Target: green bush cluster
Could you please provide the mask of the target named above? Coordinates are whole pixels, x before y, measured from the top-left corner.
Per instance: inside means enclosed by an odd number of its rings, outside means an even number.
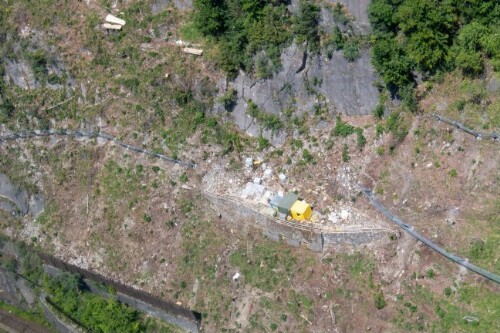
[[[428,78],[437,73],[449,71],[459,67],[465,75],[477,75],[483,72],[485,58],[490,58],[495,70],[499,70],[500,60],[500,4],[497,0],[474,1],[413,0],[373,0],[369,7],[369,17],[374,33],[373,62],[376,69],[382,77],[389,91],[402,98],[405,103],[413,101],[412,91],[415,84],[414,72],[418,72]]]
[[[344,25],[351,21],[351,18],[350,18],[346,9],[344,5],[338,2],[336,3],[330,7],[332,15],[336,23],[338,23]]]
[[[50,296],[49,300],[68,316],[80,323],[90,331],[101,333],[122,332],[124,333],[143,332],[144,330],[139,312],[113,299],[104,299],[85,290],[85,286],[82,280],[77,276],[65,273],[53,278],[47,278],[44,282],[44,288]]]
[[[408,132],[408,126],[405,122],[403,118],[403,114],[400,112],[393,112],[387,117],[386,122],[386,126],[385,126],[388,131],[393,134],[394,138],[395,138],[399,141],[401,141],[407,136]]]
[[[367,140],[363,133],[363,129],[361,128],[356,128],[357,140],[357,145],[360,150],[362,150],[366,144]]]
[[[218,101],[222,104],[227,111],[232,111],[234,107],[236,104],[237,98],[237,94],[236,90],[232,89],[228,89],[219,99]]]
[[[355,132],[355,127],[347,123],[343,122],[341,118],[337,117],[336,121],[336,125],[332,131],[332,135],[336,136],[345,137],[349,136]]]
[[[386,305],[387,303],[382,292],[380,291],[375,294],[374,299],[375,307],[378,309],[383,309]]]

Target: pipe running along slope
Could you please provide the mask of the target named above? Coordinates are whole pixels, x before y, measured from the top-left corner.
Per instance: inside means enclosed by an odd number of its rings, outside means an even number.
[[[49,130],[31,131],[19,132],[4,136],[0,136],[0,143],[3,142],[21,139],[28,139],[34,137],[45,137],[58,135],[60,136],[81,137],[94,138],[98,137],[113,142],[117,145],[129,150],[148,155],[168,162],[181,165],[190,168],[196,168],[196,164],[194,163],[168,157],[164,155],[152,152],[144,149],[129,145],[118,140],[114,137],[103,132],[92,132],[70,131],[62,129],[60,130]]]
[[[500,284],[500,276],[472,264],[466,259],[448,252],[431,241],[416,231],[415,231],[413,227],[405,223],[396,216],[391,213],[382,205],[376,200],[372,191],[361,186],[360,187],[364,194],[369,200],[370,204],[387,218],[402,228],[408,233],[438,253],[460,265],[495,282]]]

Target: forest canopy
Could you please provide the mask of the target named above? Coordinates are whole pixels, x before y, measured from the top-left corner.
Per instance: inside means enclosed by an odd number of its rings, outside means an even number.
[[[485,67],[485,60],[488,59],[495,71],[500,71],[500,2],[493,0],[372,0],[369,9],[369,16],[373,31],[373,64],[391,93],[404,99],[410,100],[415,82],[414,75],[419,72],[425,78],[429,78],[437,74],[457,69],[461,70],[464,75],[475,76],[482,74]]]
[[[219,53],[217,60],[219,67],[225,71],[230,77],[234,77],[240,69],[255,73],[258,78],[269,78],[281,68],[280,57],[282,49],[292,41],[295,36],[298,43],[305,43],[311,51],[315,52],[319,51],[320,36],[319,31],[320,7],[312,2],[308,1],[301,1],[297,13],[293,16],[288,9],[289,0],[195,0],[193,5],[195,10],[193,20],[194,26],[204,36],[212,39],[218,45]]]

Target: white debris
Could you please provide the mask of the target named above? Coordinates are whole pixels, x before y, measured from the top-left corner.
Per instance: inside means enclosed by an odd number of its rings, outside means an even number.
[[[115,24],[105,23],[101,26],[105,29],[112,30],[121,30],[122,26],[123,25]]]
[[[200,56],[203,54],[203,50],[202,49],[188,48],[184,48],[181,50],[185,53]]]
[[[255,184],[260,184],[258,185],[262,184],[262,179],[260,178],[255,178],[253,182]]]
[[[249,157],[245,159],[245,165],[247,168],[251,168],[253,165],[253,158]]]
[[[249,181],[246,185],[245,189],[242,191],[241,196],[242,199],[255,198],[260,198],[264,194],[266,190],[264,186],[259,184],[255,184]]]
[[[240,277],[241,276],[239,272],[238,272],[234,274],[232,278],[234,280],[232,281],[237,281]]]
[[[426,168],[428,168],[432,167],[432,162],[430,162],[426,164]]]
[[[268,170],[267,168],[264,172],[264,176],[266,177],[270,177],[272,174],[272,170],[268,168]]]
[[[349,211],[345,210],[341,210],[341,211],[340,215],[341,219],[346,220],[349,216]]]
[[[285,176],[282,172],[281,174],[280,172],[279,177],[280,182],[285,183],[287,180],[286,174]]]
[[[124,20],[114,16],[110,14],[108,14],[105,19],[106,22],[109,23],[123,26],[127,23]]]
[[[273,194],[272,192],[266,190],[264,194],[261,198],[259,202],[261,204],[265,206],[267,206],[269,203],[270,199]]]

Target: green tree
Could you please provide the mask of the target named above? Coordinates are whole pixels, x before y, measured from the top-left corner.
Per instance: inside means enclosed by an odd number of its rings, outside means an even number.
[[[378,37],[373,48],[373,62],[375,67],[382,77],[388,89],[395,95],[401,87],[408,86],[412,86],[414,82],[412,71],[414,67],[413,63],[407,55],[403,45],[399,44],[393,40],[387,35]]]
[[[193,5],[195,11],[193,19],[195,24],[196,28],[205,35],[215,36],[219,36],[225,31],[226,27],[225,21],[226,15],[226,8],[225,4],[223,0],[194,0]]]
[[[298,43],[306,42],[307,40],[309,50],[313,52],[319,51],[320,34],[319,33],[320,7],[314,3],[303,0],[300,0],[299,10],[294,19],[294,30]]]
[[[481,42],[485,36],[489,33],[489,29],[485,26],[475,21],[462,27],[457,37],[457,41],[461,48],[467,51],[472,52],[481,50],[482,46]]]
[[[485,35],[480,39],[480,43],[483,51],[487,56],[491,58],[496,57],[500,57],[500,25],[495,27],[494,27],[490,30],[489,34]]]
[[[458,68],[462,70],[465,75],[474,76],[483,73],[484,66],[482,56],[480,52],[469,52],[462,49],[455,58],[455,62]]]
[[[454,30],[457,24],[453,6],[449,2],[437,0],[420,0],[410,1],[406,0],[400,5],[397,10],[395,19],[397,20],[399,30],[403,33],[406,38],[405,42],[409,58],[414,61],[421,70],[433,73],[439,68],[448,64],[448,49],[451,44]]]
[[[372,28],[375,33],[382,33],[395,32],[397,25],[395,24],[394,17],[395,6],[391,2],[390,0],[372,0],[368,8],[368,14]]]

